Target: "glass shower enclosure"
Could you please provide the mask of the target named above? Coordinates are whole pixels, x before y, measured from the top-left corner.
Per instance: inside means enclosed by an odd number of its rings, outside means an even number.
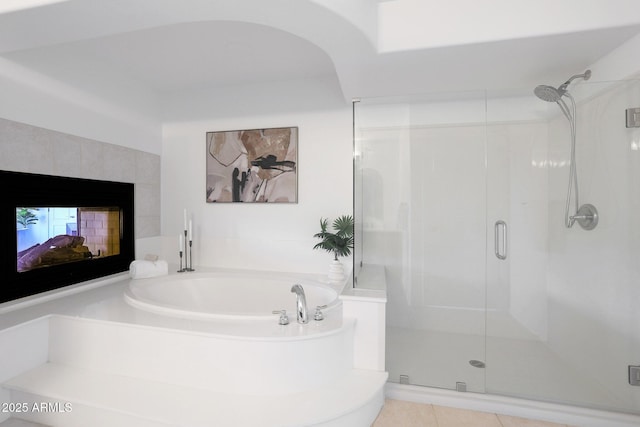
[[[363,272],[372,267],[384,272],[387,286],[386,365],[392,382],[501,395],[640,414],[640,387],[633,385],[636,366],[640,363],[640,223],[640,128],[625,120],[628,111],[640,107],[640,80],[611,82],[581,82],[570,89],[576,101],[575,167],[580,201],[598,208],[598,225],[591,230],[565,225],[565,207],[572,159],[570,123],[555,102],[543,102],[534,95],[533,88],[435,94],[409,98],[362,99],[354,104],[354,213],[356,224],[354,271],[356,287],[368,287]]]

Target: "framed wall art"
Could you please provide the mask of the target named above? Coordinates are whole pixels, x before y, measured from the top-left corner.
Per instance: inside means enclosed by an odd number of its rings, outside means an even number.
[[[286,128],[274,128],[210,132],[206,133],[206,203],[297,203],[297,169],[298,127],[288,127]]]

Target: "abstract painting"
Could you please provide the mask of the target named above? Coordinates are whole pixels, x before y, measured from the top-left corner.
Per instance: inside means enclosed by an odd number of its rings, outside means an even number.
[[[206,202],[211,203],[230,202],[273,203],[297,203],[297,161],[298,127],[277,128],[231,131],[207,132],[206,137],[207,154],[206,169]]]

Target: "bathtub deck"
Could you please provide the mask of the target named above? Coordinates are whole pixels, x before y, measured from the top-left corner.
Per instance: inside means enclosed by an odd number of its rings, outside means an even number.
[[[0,305],[0,346],[17,350],[0,353],[0,400],[8,402],[51,403],[48,411],[32,411],[22,414],[9,414],[13,418],[55,427],[96,426],[152,427],[185,425],[194,426],[226,425],[243,426],[302,426],[337,427],[370,426],[383,404],[387,373],[354,364],[356,347],[355,333],[358,323],[354,317],[343,318],[341,309],[327,312],[324,321],[280,326],[278,316],[259,322],[206,321],[159,315],[135,308],[125,302],[123,294],[129,280],[116,277],[93,287],[55,299],[40,298],[35,304]],[[66,413],[64,403],[70,403],[72,410]]]

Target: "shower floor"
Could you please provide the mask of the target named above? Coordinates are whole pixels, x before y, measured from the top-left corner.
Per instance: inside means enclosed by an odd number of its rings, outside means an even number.
[[[606,393],[593,381],[578,372],[558,357],[542,341],[525,339],[490,337],[478,335],[392,327],[388,327],[386,338],[386,364],[390,382],[400,382],[400,375],[408,375],[409,384],[456,390],[456,382],[464,382],[468,392],[487,393],[603,409],[623,410],[620,403]],[[486,368],[477,368],[470,365],[469,361],[474,359],[486,362]]]

